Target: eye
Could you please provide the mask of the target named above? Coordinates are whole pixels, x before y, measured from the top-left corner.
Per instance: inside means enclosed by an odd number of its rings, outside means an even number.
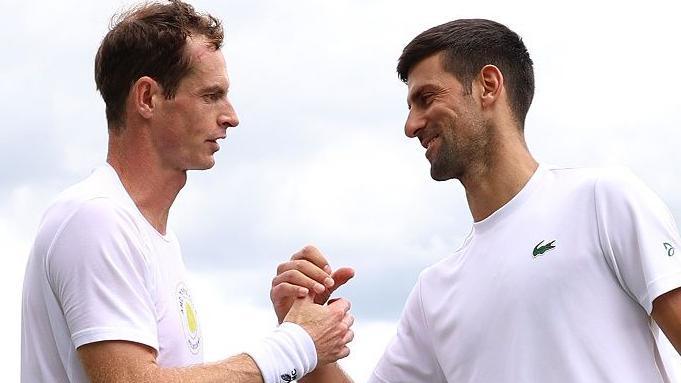
[[[420,100],[421,104],[424,105],[429,105],[432,101],[434,94],[431,92],[427,92],[422,94],[421,93]]]
[[[215,102],[220,101],[223,97],[223,93],[219,92],[214,92],[216,93],[212,93],[206,94],[203,96],[203,99],[207,102]]]

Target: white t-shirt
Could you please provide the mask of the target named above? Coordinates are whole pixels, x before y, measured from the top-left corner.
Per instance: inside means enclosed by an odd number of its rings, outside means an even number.
[[[185,269],[177,239],[170,230],[165,236],[155,230],[142,215],[125,190],[113,168],[106,165],[95,170],[88,178],[66,190],[48,210],[43,219],[28,261],[24,282],[22,312],[22,351],[21,382],[88,382],[76,350],[79,346],[98,341],[123,340],[144,344],[156,350],[159,365],[165,367],[185,366],[203,362],[202,339],[195,308],[185,278]]]
[[[661,201],[637,179],[623,169],[548,169],[541,166],[520,193],[488,218],[474,224],[471,233],[456,254],[423,271],[405,306],[396,335],[387,348],[370,379],[372,383],[488,383],[570,383],[579,382],[644,383],[671,382],[662,362],[651,326],[652,301],[661,294],[681,286],[681,241],[671,214]]]

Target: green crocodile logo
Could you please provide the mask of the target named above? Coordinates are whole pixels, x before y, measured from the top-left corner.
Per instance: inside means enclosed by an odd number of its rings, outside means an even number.
[[[532,253],[534,258],[535,258],[544,254],[545,252],[555,248],[554,244],[556,240],[551,241],[543,245],[541,244],[545,241],[543,240],[535,246]]]

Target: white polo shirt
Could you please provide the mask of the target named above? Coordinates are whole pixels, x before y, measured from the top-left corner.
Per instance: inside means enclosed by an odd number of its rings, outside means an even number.
[[[195,307],[185,277],[185,270],[178,242],[171,230],[164,236],[154,229],[142,215],[125,190],[113,168],[107,165],[97,169],[85,180],[64,191],[45,214],[30,255],[25,275],[22,308],[22,351],[21,382],[88,382],[78,357],[76,348],[89,343],[108,340],[124,340],[144,344],[156,350],[159,365],[165,367],[185,366],[203,362],[202,340]]]
[[[423,271],[405,306],[396,336],[389,345],[370,379],[372,383],[435,383],[439,382],[462,383],[569,383],[580,382],[645,383],[670,382],[651,329],[652,301],[661,294],[681,286],[681,240],[671,214],[661,201],[637,179],[623,169],[548,169],[540,166],[521,192],[500,209],[484,220],[473,224],[472,232],[456,254]]]

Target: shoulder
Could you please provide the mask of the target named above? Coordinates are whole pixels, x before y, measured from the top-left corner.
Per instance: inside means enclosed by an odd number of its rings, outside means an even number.
[[[100,232],[104,233],[117,227],[124,227],[137,228],[139,219],[132,203],[110,168],[101,167],[93,171],[91,175],[82,181],[64,190],[52,203],[44,214],[39,230],[38,237],[56,238],[60,232],[70,227],[87,233]]]
[[[68,215],[57,217],[56,215],[49,231],[40,231],[45,236],[43,241],[36,240],[36,248],[45,259],[45,270],[51,283],[55,286],[61,286],[78,274],[87,279],[96,269],[98,274],[102,274],[106,270],[126,271],[126,273],[145,273],[149,264],[149,244],[136,221],[127,210],[109,198],[99,197],[71,203],[73,204],[68,209]]]
[[[54,205],[45,217],[44,224],[38,235],[51,240],[46,252],[48,254],[52,253],[55,248],[69,250],[72,245],[82,249],[88,248],[92,250],[105,245],[132,243],[139,243],[142,239],[142,232],[138,223],[133,214],[126,208],[110,198],[104,197],[98,197],[82,200],[65,200]]]
[[[464,244],[452,254],[425,268],[420,274],[418,278],[417,285],[418,289],[425,289],[428,291],[436,291],[440,290],[451,281],[452,277],[456,274],[460,267],[465,261],[465,254],[467,246],[470,240],[470,236],[465,239]]]
[[[563,167],[547,166],[546,168],[550,175],[556,179],[562,182],[595,186],[598,183],[603,182],[600,180],[611,180],[620,182],[635,178],[632,172],[627,167]]]
[[[638,179],[629,168],[622,166],[596,167],[567,167],[545,166],[548,172],[557,178],[575,181],[580,181],[588,183],[602,183],[605,179],[605,182],[624,183],[637,181]]]
[[[632,204],[657,205],[663,203],[655,192],[651,189],[638,177],[630,170],[624,167],[613,167],[601,171],[596,181],[594,186],[597,204],[615,206],[621,204],[631,205]]]
[[[34,253],[45,260],[48,273],[60,268],[70,268],[76,265],[82,266],[93,263],[109,263],[115,258],[126,259],[137,258],[145,265],[148,251],[148,243],[141,224],[133,211],[123,203],[112,197],[94,193],[75,193],[71,191],[64,194],[54,202],[45,215],[34,244]]]
[[[594,167],[574,168],[547,167],[548,172],[553,181],[555,186],[564,191],[578,191],[595,195],[596,199],[615,194],[621,197],[625,196],[646,195],[650,193],[649,189],[642,182],[631,170],[625,167]]]

